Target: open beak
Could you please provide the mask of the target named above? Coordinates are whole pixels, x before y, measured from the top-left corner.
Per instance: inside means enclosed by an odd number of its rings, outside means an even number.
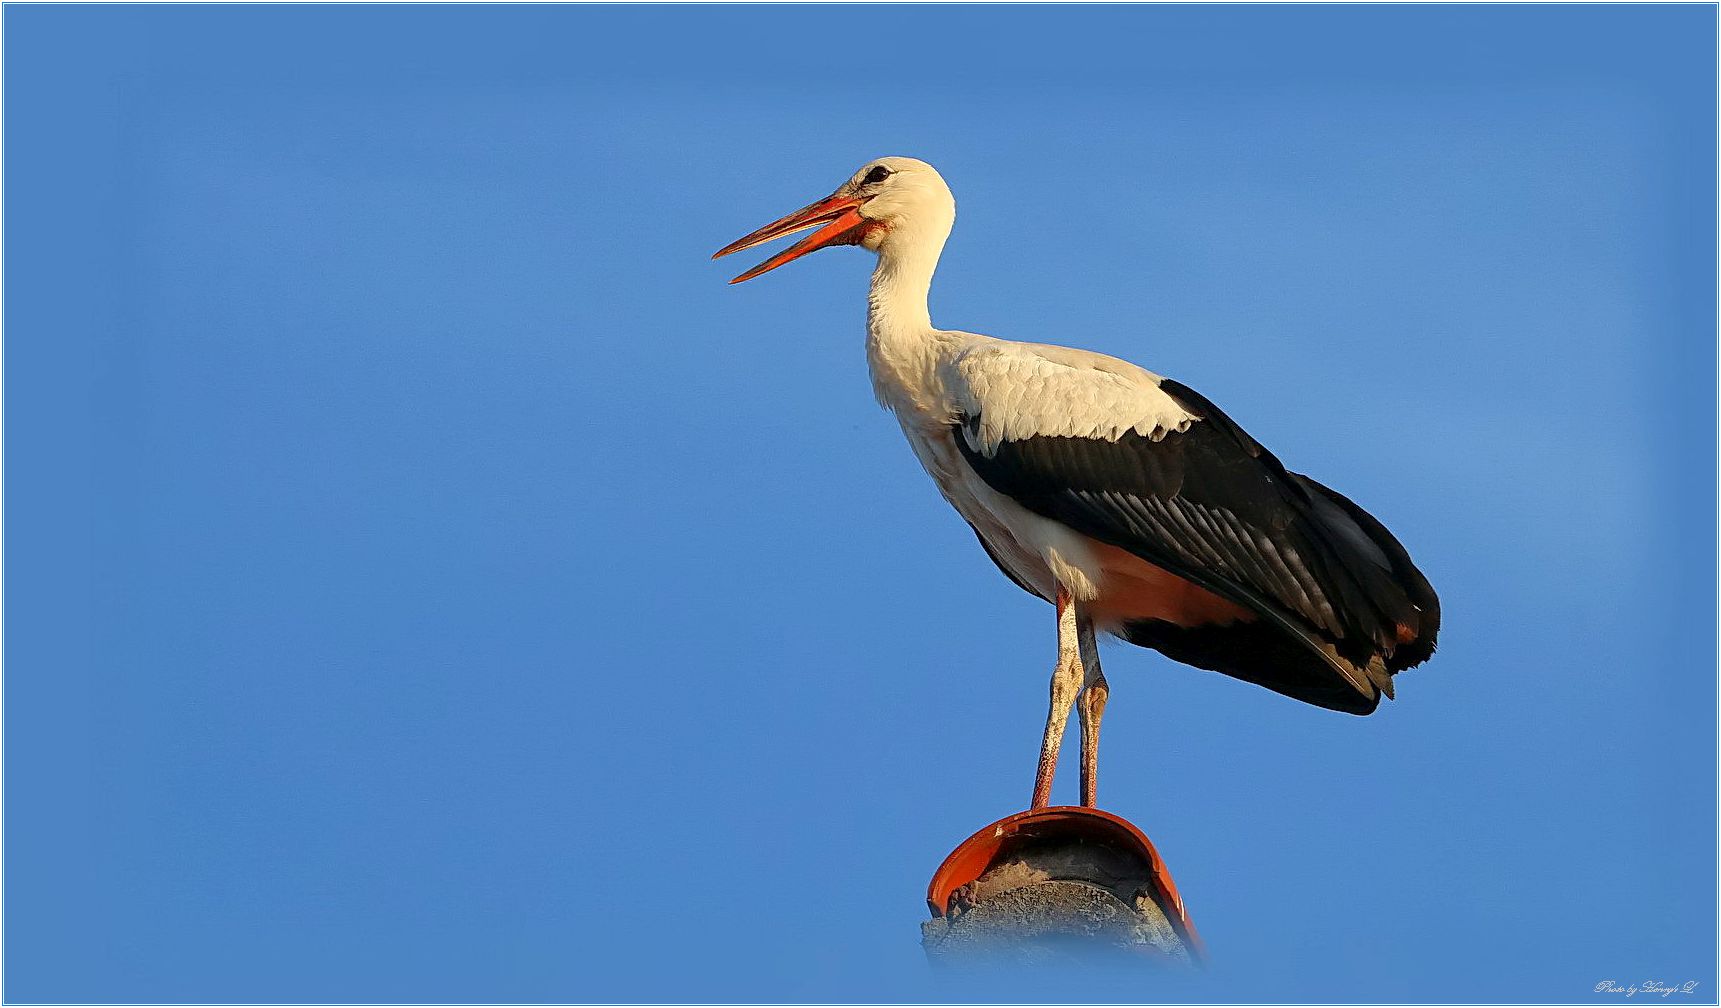
[[[827,246],[858,243],[866,222],[859,212],[861,199],[852,195],[835,194],[794,212],[743,237],[713,254],[713,260],[781,237],[814,227],[818,229],[786,249],[729,281],[732,285],[751,279],[816,250]]]

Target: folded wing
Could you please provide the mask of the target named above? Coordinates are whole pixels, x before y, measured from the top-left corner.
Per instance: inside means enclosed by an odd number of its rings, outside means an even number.
[[[1363,509],[1315,481],[1290,471],[1213,404],[1188,388],[1111,358],[1075,351],[1008,344],[959,356],[950,386],[959,390],[955,437],[966,461],[988,485],[1042,516],[1129,552],[1259,615],[1271,632],[1302,644],[1302,660],[1319,657],[1316,671],[1328,681],[1299,688],[1291,669],[1250,667],[1259,662],[1286,664],[1279,648],[1240,643],[1261,627],[1240,628],[1223,641],[1204,642],[1214,629],[1143,627],[1124,635],[1191,663],[1226,672],[1324,706],[1364,713],[1391,690],[1391,675],[1432,655],[1439,622],[1438,598],[1397,540]],[[1352,690],[1333,695],[1335,674]]]

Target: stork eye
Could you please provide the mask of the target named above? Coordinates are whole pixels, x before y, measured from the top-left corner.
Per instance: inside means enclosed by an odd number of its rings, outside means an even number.
[[[867,174],[863,180],[863,184],[876,184],[882,182],[891,174],[890,170],[883,166],[874,166]]]

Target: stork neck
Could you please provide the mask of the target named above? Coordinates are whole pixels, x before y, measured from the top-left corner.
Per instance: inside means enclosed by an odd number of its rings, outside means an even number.
[[[886,247],[881,249],[869,292],[869,335],[873,341],[898,341],[906,338],[925,337],[933,331],[928,306],[930,285],[939,257],[939,248],[922,249]]]
[[[893,248],[881,249],[869,292],[867,355],[876,396],[882,404],[895,411],[904,423],[917,422],[935,423],[946,411],[937,392],[936,374],[939,357],[950,336],[931,327],[927,297],[942,242],[918,252]]]

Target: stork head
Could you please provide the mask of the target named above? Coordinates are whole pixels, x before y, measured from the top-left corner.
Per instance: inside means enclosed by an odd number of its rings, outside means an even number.
[[[813,233],[730,281],[738,284],[821,248],[836,245],[859,245],[879,253],[881,257],[927,251],[936,257],[948,236],[955,217],[955,200],[940,174],[928,163],[905,157],[885,157],[869,162],[828,196],[744,236],[714,254],[714,259],[814,227]]]

